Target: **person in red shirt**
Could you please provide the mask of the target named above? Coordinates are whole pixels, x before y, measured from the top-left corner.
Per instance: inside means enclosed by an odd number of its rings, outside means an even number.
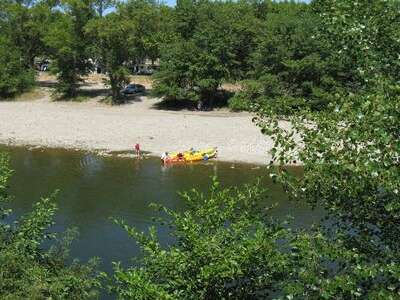
[[[140,146],[137,142],[135,145],[135,151],[138,158],[140,155]]]

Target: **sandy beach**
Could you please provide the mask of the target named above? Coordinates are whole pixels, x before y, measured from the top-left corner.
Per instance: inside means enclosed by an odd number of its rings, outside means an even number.
[[[176,111],[164,110],[157,108],[160,99],[143,96],[139,97],[130,103],[118,106],[112,106],[99,102],[98,97],[84,102],[68,102],[52,101],[47,90],[44,97],[31,101],[12,101],[0,102],[0,143],[11,145],[24,145],[86,150],[95,150],[118,151],[132,150],[135,143],[139,143],[142,149],[157,156],[166,151],[183,150],[191,148],[203,148],[217,145],[219,152],[218,160],[227,161],[236,161],[261,164],[269,162],[271,157],[268,152],[272,146],[272,141],[260,133],[260,129],[252,123],[250,113],[232,113],[225,109],[208,112],[202,112],[183,110]]]

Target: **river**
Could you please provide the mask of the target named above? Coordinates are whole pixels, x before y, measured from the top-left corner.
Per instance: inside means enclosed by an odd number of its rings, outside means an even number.
[[[217,176],[222,186],[234,186],[255,182],[257,177],[264,176],[262,183],[268,188],[270,199],[266,202],[279,204],[272,214],[280,219],[290,215],[294,217],[293,226],[298,227],[308,226],[321,218],[321,212],[315,211],[300,203],[289,202],[280,188],[270,181],[266,167],[254,165],[213,161],[184,165],[164,167],[157,158],[147,158],[142,160],[113,157],[101,157],[90,153],[50,149],[39,149],[31,150],[21,147],[9,147],[1,146],[0,149],[10,153],[11,165],[15,172],[10,182],[11,186],[10,193],[15,197],[12,203],[14,218],[30,211],[34,202],[43,196],[47,196],[58,190],[57,202],[59,209],[56,216],[54,230],[60,232],[69,227],[77,227],[80,235],[72,245],[71,256],[85,261],[92,257],[100,257],[102,270],[111,271],[111,261],[120,261],[124,264],[129,263],[131,258],[140,254],[136,243],[118,226],[110,218],[123,218],[130,224],[144,231],[152,222],[152,217],[157,215],[149,207],[149,203],[157,203],[179,210],[183,209],[183,204],[177,192],[195,188],[207,192],[212,176]],[[163,243],[167,244],[170,239],[166,228],[159,228],[159,234]],[[295,168],[294,172],[302,171]]]

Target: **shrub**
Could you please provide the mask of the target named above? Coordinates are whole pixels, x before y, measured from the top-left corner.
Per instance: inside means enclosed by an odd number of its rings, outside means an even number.
[[[89,264],[81,264],[76,260],[70,265],[66,265],[69,245],[76,234],[74,230],[67,231],[62,239],[58,238],[54,233],[47,232],[49,228],[53,223],[53,217],[57,209],[54,197],[44,198],[35,204],[32,211],[11,224],[6,218],[11,214],[11,210],[6,208],[7,203],[12,200],[7,193],[8,183],[11,173],[8,164],[8,157],[0,152],[0,263],[1,267],[0,278],[0,299],[42,299],[46,298],[61,299],[87,299],[96,298],[98,294],[97,289],[99,285],[96,268],[96,260],[92,260]],[[42,248],[44,241],[51,245],[48,250]]]
[[[12,97],[29,89],[34,86],[35,82],[35,72],[31,69],[27,68],[24,64],[23,60],[21,60],[19,51],[14,47],[4,38],[0,37],[0,99],[5,98]]]

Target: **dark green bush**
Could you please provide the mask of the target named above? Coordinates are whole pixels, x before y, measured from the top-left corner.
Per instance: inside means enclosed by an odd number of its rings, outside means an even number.
[[[28,90],[34,86],[35,82],[35,74],[34,70],[30,69],[25,66],[23,61],[18,50],[9,43],[6,38],[0,36],[0,98],[7,98],[12,97],[18,94]]]

